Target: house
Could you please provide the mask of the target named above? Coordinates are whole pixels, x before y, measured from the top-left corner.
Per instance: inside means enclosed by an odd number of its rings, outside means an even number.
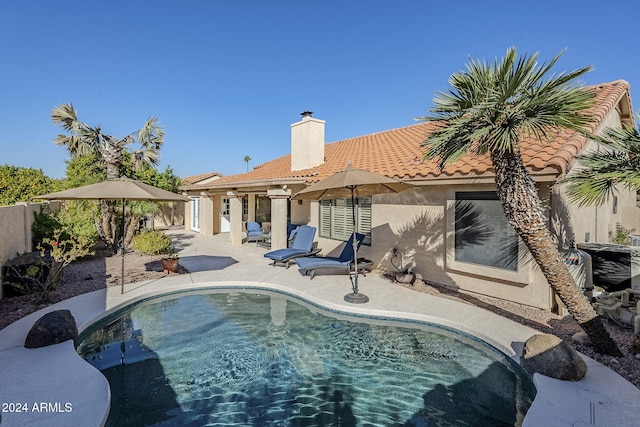
[[[210,183],[216,180],[221,178],[223,175],[217,172],[213,171],[211,172],[205,173],[188,177],[182,179],[182,185],[205,185]]]
[[[360,254],[374,261],[376,267],[393,270],[391,255],[394,248],[401,256],[394,262],[416,273],[425,281],[513,301],[544,309],[554,309],[558,303],[539,269],[505,218],[495,194],[494,177],[489,156],[467,155],[439,171],[435,162],[423,160],[424,148],[422,144],[433,129],[433,124],[427,122],[325,144],[324,137],[325,122],[305,111],[301,120],[291,125],[291,154],[266,162],[243,174],[222,177],[206,184],[188,184],[181,187],[192,198],[186,228],[195,228],[189,220],[197,209],[200,234],[211,234],[223,231],[220,219],[227,215],[230,244],[243,244],[244,221],[259,221],[272,232],[272,247],[286,247],[286,228],[288,223],[313,225],[318,229],[318,244],[325,254],[334,252],[350,233],[351,208],[348,200],[316,201],[289,200],[291,196],[308,185],[345,169],[350,160],[353,166],[415,184],[416,188],[397,194],[383,194],[361,199],[357,227],[368,236]],[[567,201],[565,185],[558,182],[576,166],[576,154],[596,148],[596,143],[575,132],[561,131],[551,141],[523,140],[521,147],[524,162],[537,185],[551,229],[556,234],[560,247],[567,247],[569,242],[609,242],[609,235],[618,226],[640,229],[635,192],[622,190],[604,206],[580,208]],[[596,86],[596,104],[590,111],[593,120],[591,131],[600,134],[604,128],[634,123],[628,82],[621,80]]]
[[[195,195],[192,190],[190,193],[192,195],[191,199],[189,212],[185,213],[185,223],[188,222],[190,229],[198,232],[202,231],[205,234],[210,234],[212,230],[204,226],[203,230],[200,229],[200,223],[199,214],[201,210],[199,206],[199,203],[202,198],[196,193]],[[217,172],[213,171],[210,172],[183,178],[181,184],[184,186],[197,186],[201,188],[206,188],[207,185],[221,178],[223,175]],[[227,226],[223,231],[229,231]],[[221,232],[221,230],[217,228],[216,232]]]

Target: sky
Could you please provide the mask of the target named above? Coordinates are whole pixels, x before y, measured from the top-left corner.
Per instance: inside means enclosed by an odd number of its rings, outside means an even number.
[[[157,117],[165,132],[160,171],[169,166],[180,178],[214,171],[226,175],[246,172],[245,156],[250,156],[249,168],[290,153],[290,125],[300,120],[300,112],[312,111],[314,117],[325,120],[325,141],[331,142],[414,124],[416,118],[428,115],[435,94],[448,88],[448,78],[474,59],[491,61],[502,58],[511,45],[522,54],[538,53],[542,63],[565,51],[553,70],[558,73],[592,65],[595,69],[581,79],[586,86],[623,79],[630,83],[632,99],[640,87],[640,61],[637,25],[640,7],[636,0],[623,0],[613,3],[590,0],[487,1],[459,0],[455,2],[418,0],[146,0],[74,1],[23,0],[2,2],[0,21],[0,164],[40,169],[51,178],[64,178],[68,155],[65,147],[56,147],[54,140],[63,130],[51,122],[51,109],[63,103],[74,104],[79,120],[119,138],[138,130],[150,116]]]

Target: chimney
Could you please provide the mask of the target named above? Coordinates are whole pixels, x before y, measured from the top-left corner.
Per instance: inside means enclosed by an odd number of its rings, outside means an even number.
[[[301,121],[291,124],[291,171],[303,170],[314,167],[324,163],[324,133],[325,121],[317,119],[312,117],[313,112],[308,111],[301,113],[302,118]]]

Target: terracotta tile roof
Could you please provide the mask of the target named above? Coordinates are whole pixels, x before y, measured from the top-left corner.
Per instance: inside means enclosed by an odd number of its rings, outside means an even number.
[[[250,172],[238,175],[226,176],[216,181],[216,185],[268,180],[278,178],[300,178],[312,183],[345,169],[349,160],[353,163],[353,167],[404,180],[440,177],[470,177],[492,175],[490,155],[476,156],[468,154],[456,162],[446,165],[444,169],[438,170],[436,161],[426,161],[422,159],[425,151],[421,144],[434,129],[434,123],[424,122],[418,124],[325,144],[325,163],[310,169],[292,172],[290,169],[291,157],[287,155],[257,166]],[[574,156],[581,151],[587,140],[576,132],[561,131],[551,142],[542,142],[525,137],[521,144],[521,151],[524,162],[532,174],[549,172],[558,175],[566,171]],[[591,112],[594,120],[590,130],[596,131],[610,111],[616,107],[626,93],[629,102],[629,85],[626,81],[620,80],[592,87],[596,90],[596,102]]]
[[[209,173],[198,174],[200,175],[195,175],[183,178],[182,180],[182,184],[185,185],[192,184],[196,184],[200,182],[217,176],[220,177],[224,176],[219,173],[215,172],[207,172]]]

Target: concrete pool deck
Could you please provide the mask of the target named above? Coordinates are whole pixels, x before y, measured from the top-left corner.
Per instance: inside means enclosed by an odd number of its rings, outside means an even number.
[[[332,310],[427,321],[460,330],[478,337],[518,360],[524,342],[537,331],[475,306],[420,293],[392,284],[374,272],[360,279],[360,291],[371,299],[367,304],[355,305],[344,302],[343,296],[352,291],[347,275],[302,277],[294,266],[288,269],[271,266],[263,256],[265,250],[252,243],[241,246],[230,246],[225,235],[205,237],[184,230],[173,230],[169,232],[181,243],[180,262],[191,274],[173,275],[157,280],[126,284],[124,295],[115,287],[84,294],[56,304],[28,316],[0,330],[0,426],[83,426],[102,426],[108,414],[110,394],[108,384],[100,372],[79,357],[71,341],[39,349],[27,349],[23,347],[26,336],[33,323],[45,313],[59,309],[70,309],[80,332],[108,312],[147,297],[163,293],[226,286],[269,289],[295,295]],[[538,395],[525,417],[524,426],[566,427],[591,426],[640,426],[640,390],[606,367],[584,356],[588,366],[588,374],[580,382],[565,382],[538,375],[533,376]]]

